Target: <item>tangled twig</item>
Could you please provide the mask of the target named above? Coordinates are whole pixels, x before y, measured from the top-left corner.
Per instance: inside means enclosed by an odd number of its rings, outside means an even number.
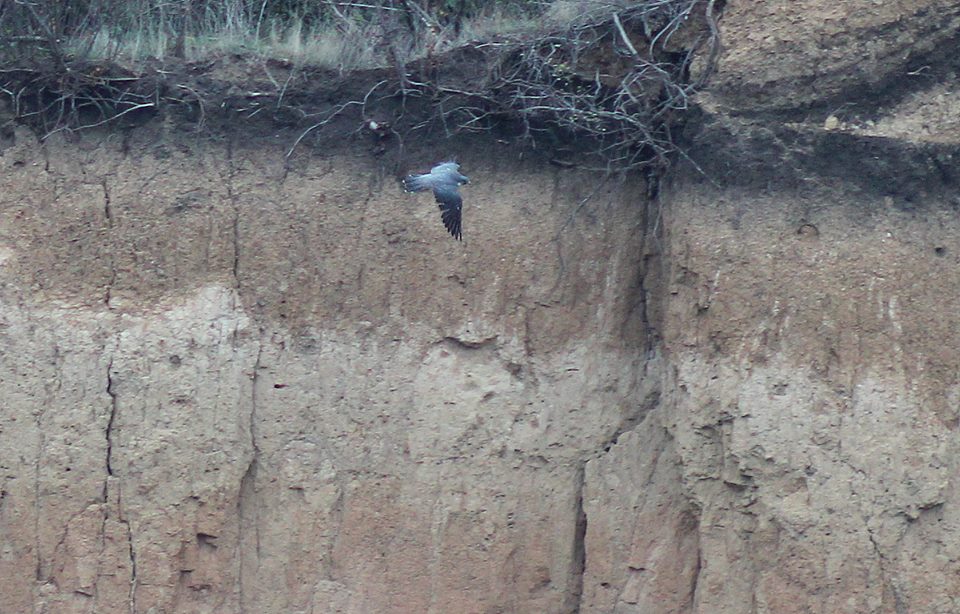
[[[417,84],[434,91],[441,122],[447,131],[479,131],[495,118],[514,118],[522,126],[520,137],[535,143],[539,136],[592,145],[582,152],[591,160],[582,160],[578,165],[611,171],[630,170],[653,165],[665,167],[676,149],[671,132],[680,112],[689,108],[691,97],[708,78],[720,48],[713,0],[651,0],[630,8],[586,16],[567,30],[498,49],[499,57],[489,80],[479,88],[472,89],[441,84]],[[691,61],[706,43],[711,50],[700,78],[693,84],[689,77]],[[684,42],[674,41],[682,29]]]

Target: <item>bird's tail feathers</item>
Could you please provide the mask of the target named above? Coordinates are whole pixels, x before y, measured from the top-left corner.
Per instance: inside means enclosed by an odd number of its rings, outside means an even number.
[[[430,186],[425,177],[420,175],[409,175],[403,181],[404,189],[408,192],[421,192],[429,189]]]

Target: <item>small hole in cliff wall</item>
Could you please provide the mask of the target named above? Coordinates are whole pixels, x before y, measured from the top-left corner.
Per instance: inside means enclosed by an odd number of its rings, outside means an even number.
[[[813,238],[819,237],[819,232],[818,228],[814,225],[810,223],[802,223],[799,227],[795,233],[802,238],[812,239]]]
[[[946,254],[946,248],[942,247],[935,247],[934,250],[935,255],[939,257],[944,257]]]

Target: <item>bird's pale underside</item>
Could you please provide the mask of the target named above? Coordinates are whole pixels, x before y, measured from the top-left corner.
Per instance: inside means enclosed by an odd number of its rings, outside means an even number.
[[[442,222],[451,235],[457,239],[462,241],[462,198],[459,191],[459,185],[470,183],[468,177],[459,173],[459,164],[452,161],[439,164],[433,167],[429,173],[417,175],[409,175],[402,181],[406,192],[420,192],[428,190],[432,190],[441,211]]]

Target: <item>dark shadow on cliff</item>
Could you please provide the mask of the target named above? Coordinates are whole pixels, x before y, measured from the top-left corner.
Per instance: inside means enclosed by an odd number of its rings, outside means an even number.
[[[955,162],[960,156],[960,145],[911,142],[899,139],[825,130],[821,127],[788,125],[777,122],[755,123],[702,113],[687,126],[685,146],[693,176],[710,181],[721,187],[732,186],[766,189],[778,188],[799,189],[813,181],[844,186],[846,190],[855,189],[866,195],[890,196],[907,205],[924,201],[923,196],[940,193],[953,195],[960,180],[960,169]]]

